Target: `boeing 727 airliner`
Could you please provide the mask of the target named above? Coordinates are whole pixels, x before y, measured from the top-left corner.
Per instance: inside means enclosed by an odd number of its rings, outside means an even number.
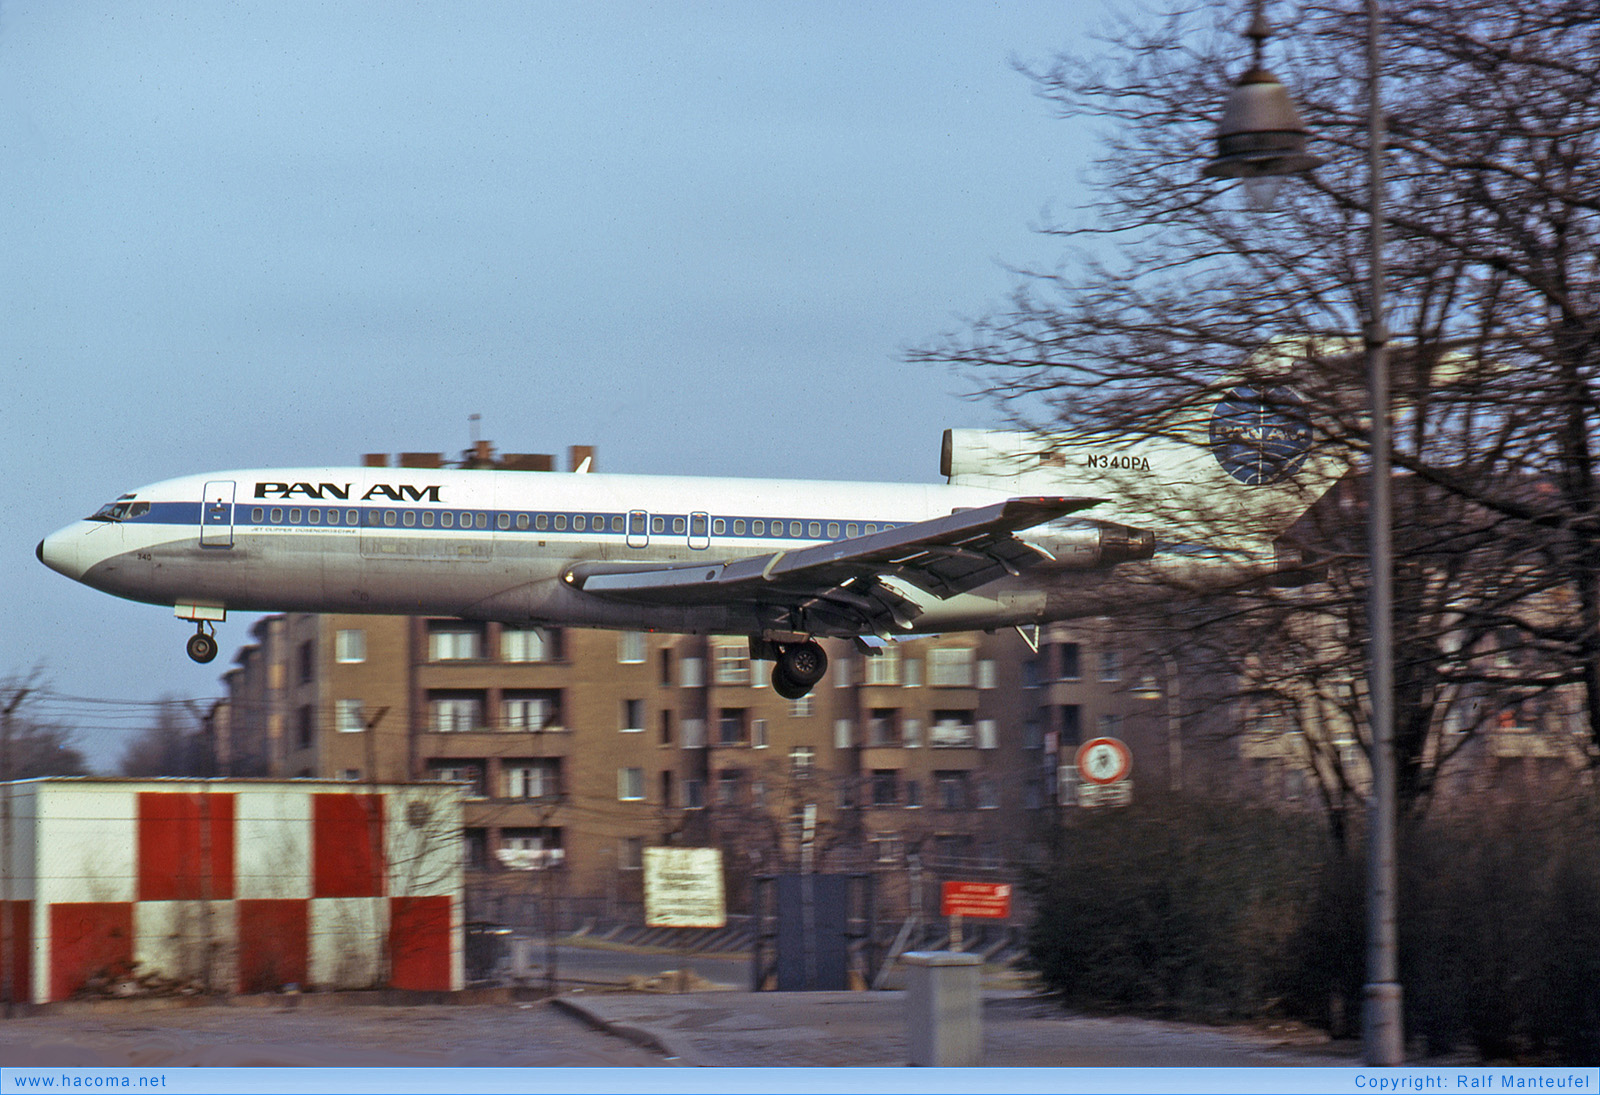
[[[388,468],[315,468],[227,471],[170,480],[134,490],[42,540],[36,554],[48,567],[94,588],[133,600],[169,606],[196,626],[187,653],[205,663],[218,652],[213,626],[231,611],[351,612],[450,616],[522,624],[748,635],[753,657],[774,661],[773,686],[790,699],[806,694],[827,670],[819,637],[865,637],[1026,626],[1114,609],[1136,595],[1170,596],[1171,582],[1212,589],[1272,575],[1285,567],[1274,541],[1343,471],[1329,455],[1314,451],[1310,427],[1284,414],[1282,393],[1234,387],[1181,426],[1136,442],[1110,436],[1059,441],[1020,432],[952,430],[945,434],[941,485],[922,485]]]

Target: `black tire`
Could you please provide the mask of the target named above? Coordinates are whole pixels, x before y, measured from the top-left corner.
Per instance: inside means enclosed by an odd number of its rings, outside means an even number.
[[[214,637],[203,633],[197,633],[189,637],[186,646],[187,655],[194,661],[203,664],[211,662],[216,656],[218,652],[218,644]]]
[[[815,640],[781,648],[776,665],[789,680],[798,685],[804,685],[808,690],[822,679],[827,670],[828,660],[824,649]]]
[[[793,681],[784,674],[780,665],[775,665],[772,671],[771,682],[775,692],[781,697],[787,700],[797,700],[807,695],[812,690],[812,685],[803,684]]]

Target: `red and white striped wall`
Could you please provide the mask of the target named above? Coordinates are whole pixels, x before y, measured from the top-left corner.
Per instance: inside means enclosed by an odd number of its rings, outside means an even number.
[[[219,991],[270,992],[282,987],[458,989],[463,985],[462,869],[459,789],[452,785],[240,780],[128,780],[53,778],[12,783],[10,900],[12,945],[9,977],[16,999],[44,1002],[72,997],[90,978],[133,970],[208,983]]]

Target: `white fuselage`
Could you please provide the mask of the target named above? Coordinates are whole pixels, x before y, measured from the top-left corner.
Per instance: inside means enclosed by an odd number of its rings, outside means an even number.
[[[190,618],[215,619],[228,610],[425,614],[519,622],[700,633],[758,633],[762,625],[746,609],[730,605],[651,606],[606,599],[573,588],[563,578],[578,563],[689,564],[757,556],[878,532],[1006,500],[1008,492],[989,487],[389,468],[308,468],[234,471],[175,479],[142,488],[41,541],[37,554],[51,568],[93,587],[132,600],[171,605]],[[1212,582],[1272,567],[1270,543],[1212,553],[1189,546],[1113,570],[1081,546],[1083,521],[1068,519],[1026,531],[1025,538],[1052,555],[1054,562],[944,600],[907,586],[903,591],[923,609],[911,630],[919,632],[993,628],[1109,611],[1140,588],[1155,592],[1154,572],[1180,580],[1199,567]]]

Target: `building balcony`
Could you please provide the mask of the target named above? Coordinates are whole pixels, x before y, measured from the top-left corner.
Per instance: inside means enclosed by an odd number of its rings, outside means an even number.
[[[463,827],[532,828],[561,827],[566,810],[566,799],[562,796],[549,796],[544,798],[496,799],[468,799],[463,801]]]
[[[423,731],[417,735],[416,748],[418,755],[439,759],[454,758],[516,757],[542,758],[571,756],[573,752],[573,734],[565,729],[553,728],[540,731],[512,730],[497,730],[485,728],[472,731],[456,732]]]

